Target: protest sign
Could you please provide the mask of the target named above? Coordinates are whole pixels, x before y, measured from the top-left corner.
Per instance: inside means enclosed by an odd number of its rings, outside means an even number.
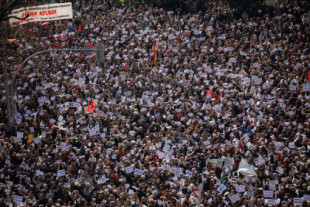
[[[239,195],[238,194],[234,194],[236,195],[230,196],[230,199],[232,203],[235,202],[239,201],[240,199]]]

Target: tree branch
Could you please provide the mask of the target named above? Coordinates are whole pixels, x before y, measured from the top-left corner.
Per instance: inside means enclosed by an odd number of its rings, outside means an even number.
[[[0,8],[0,23],[9,19],[9,18],[13,18],[21,20],[24,20],[30,16],[28,14],[25,18],[20,18],[13,16],[9,17],[10,13],[15,9],[28,6],[33,4],[33,1],[28,1],[19,0],[15,0],[14,2],[8,5],[5,2]],[[6,5],[8,6],[3,6]]]
[[[7,20],[11,18],[20,20],[24,20],[28,18],[30,16],[28,13],[25,17],[21,18],[20,18],[16,16],[8,16],[2,20]]]

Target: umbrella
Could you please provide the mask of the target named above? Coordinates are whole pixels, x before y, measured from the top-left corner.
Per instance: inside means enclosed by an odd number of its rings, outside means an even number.
[[[51,24],[50,22],[44,22],[40,25],[43,26]]]

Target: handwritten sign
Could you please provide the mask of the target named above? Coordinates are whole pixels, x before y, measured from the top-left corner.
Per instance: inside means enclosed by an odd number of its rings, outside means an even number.
[[[22,141],[22,138],[20,137],[15,137],[14,139],[14,143],[18,143]]]
[[[293,204],[299,206],[303,206],[303,198],[293,198]]]
[[[142,175],[144,175],[144,171],[140,169],[136,168],[135,167],[134,175],[144,176]]]
[[[217,189],[217,190],[219,193],[223,193],[227,187],[223,184],[221,184]]]
[[[57,176],[60,177],[67,175],[66,174],[65,170],[64,169],[62,170],[58,170],[57,172]]]
[[[125,169],[127,174],[132,173],[134,171],[134,167],[132,166],[127,167]]]
[[[273,191],[269,190],[264,190],[263,192],[263,196],[266,198],[272,198],[273,196]]]
[[[234,194],[236,195],[230,196],[230,199],[232,203],[236,202],[240,200],[240,198],[238,194]]]
[[[274,199],[268,199],[267,201],[267,205],[270,207],[277,205],[276,204]]]
[[[19,204],[20,203],[22,203],[23,199],[23,197],[22,196],[14,195],[13,200],[13,202],[15,202]]]
[[[310,201],[310,195],[305,195],[307,194],[303,195],[303,200],[306,201]]]
[[[100,179],[99,178],[98,184],[104,184],[107,180],[106,176],[103,174]]]
[[[292,91],[296,91],[297,87],[296,85],[289,85],[289,90]]]
[[[245,186],[243,185],[238,185],[236,186],[236,190],[239,194],[241,192],[245,192]]]
[[[190,177],[194,176],[193,175],[193,172],[188,170],[186,170],[186,175]]]

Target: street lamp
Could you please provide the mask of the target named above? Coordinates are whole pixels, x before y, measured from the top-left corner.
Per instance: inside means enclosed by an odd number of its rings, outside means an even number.
[[[13,77],[10,84],[10,87],[6,87],[8,88],[7,94],[8,92],[8,96],[10,99],[10,103],[12,104],[14,103],[13,98],[14,100],[14,84],[18,71],[33,57],[39,54],[47,52],[56,51],[81,51],[85,52],[89,51],[91,52],[95,52],[96,61],[100,62],[104,60],[104,45],[102,44],[96,44],[95,47],[95,49],[88,49],[84,48],[80,49],[50,49],[39,51],[31,55],[24,60],[18,67],[14,72]],[[10,117],[8,117],[10,120],[9,124],[10,123],[11,124],[15,123],[15,119],[16,111],[14,110],[10,112]]]

